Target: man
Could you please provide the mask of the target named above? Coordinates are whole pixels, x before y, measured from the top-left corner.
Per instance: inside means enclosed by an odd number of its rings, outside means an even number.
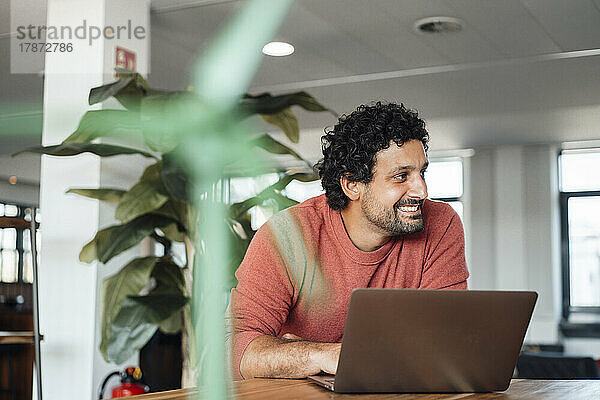
[[[417,112],[396,104],[363,105],[345,117],[322,137],[323,158],[317,166],[325,193],[277,214],[257,232],[236,274],[239,284],[232,291],[230,312],[232,324],[231,342],[234,379],[261,377],[301,378],[321,372],[336,373],[346,315],[352,290],[358,287],[391,288],[466,289],[468,274],[465,261],[463,228],[459,217],[448,204],[428,200],[424,176],[428,163],[426,156],[429,135]]]

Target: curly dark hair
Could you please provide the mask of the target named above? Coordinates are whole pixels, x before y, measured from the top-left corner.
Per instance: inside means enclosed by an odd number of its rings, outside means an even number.
[[[373,170],[378,152],[389,147],[392,141],[399,146],[412,139],[421,141],[426,152],[428,148],[429,135],[425,127],[425,122],[419,118],[416,110],[408,109],[402,104],[376,102],[371,105],[360,105],[355,111],[348,115],[343,115],[332,129],[325,131],[325,135],[321,138],[323,157],[315,167],[320,176],[329,206],[335,210],[340,210],[345,208],[349,202],[340,185],[340,177],[346,175],[350,181],[368,183],[373,179]]]

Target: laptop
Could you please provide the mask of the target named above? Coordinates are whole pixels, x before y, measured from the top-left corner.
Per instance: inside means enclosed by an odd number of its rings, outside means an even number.
[[[506,291],[381,289],[355,289],[352,294],[346,321],[341,351],[336,375],[310,375],[309,380],[337,393],[451,393],[503,391],[508,388],[537,298],[537,292]]]

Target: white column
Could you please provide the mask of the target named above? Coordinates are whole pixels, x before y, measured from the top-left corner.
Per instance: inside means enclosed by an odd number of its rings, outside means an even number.
[[[536,290],[540,294],[535,310],[529,332],[529,338],[538,343],[552,343],[558,341],[558,324],[560,317],[560,238],[557,163],[558,149],[554,146],[541,145],[537,146],[526,146],[523,153],[524,157],[525,198],[524,207],[526,278],[528,290]]]
[[[522,146],[502,146],[495,150],[494,161],[493,180],[494,184],[495,246],[496,284],[498,289],[524,290],[526,286],[526,265],[524,249],[525,240],[523,208],[524,196],[524,167]]]
[[[95,398],[99,380],[106,370],[117,368],[102,364],[98,350],[99,287],[103,276],[121,265],[87,265],[79,263],[78,254],[83,244],[112,218],[112,211],[95,201],[65,194],[66,189],[73,187],[97,187],[106,183],[124,187],[130,186],[137,178],[143,166],[140,159],[128,160],[129,166],[123,166],[123,159],[102,160],[92,155],[64,158],[42,157],[40,191],[40,208],[43,216],[39,274],[40,296],[40,328],[44,338],[42,345],[42,364],[43,394],[46,399],[68,399]],[[137,69],[147,73],[149,29],[149,0],[118,1],[114,0],[48,0],[47,26],[81,26],[84,20],[87,26],[100,27],[122,25],[124,20],[131,19],[136,26],[142,24],[146,32],[146,40],[95,39],[90,46],[86,40],[73,40],[74,51],[70,53],[47,53],[45,67],[43,145],[58,144],[75,130],[82,115],[90,108],[87,103],[90,88],[114,80],[114,46],[119,45],[137,53]],[[129,171],[120,175],[111,171]]]
[[[471,262],[469,266],[471,275],[469,287],[473,289],[496,289],[495,260],[494,197],[493,170],[493,153],[491,149],[476,149],[474,155],[470,159],[470,167],[469,172],[470,176],[471,220]]]
[[[472,289],[536,290],[539,296],[526,340],[532,343],[552,343],[558,341],[558,323],[560,316],[560,236],[557,178],[556,147],[551,145],[534,145],[530,146],[502,146],[491,148],[477,149],[471,161],[472,215]]]

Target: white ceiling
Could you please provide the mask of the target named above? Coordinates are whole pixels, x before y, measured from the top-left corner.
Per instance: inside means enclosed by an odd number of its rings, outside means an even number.
[[[259,86],[348,75],[419,68],[420,67],[497,60],[600,47],[600,8],[593,0],[545,0],[541,1],[525,0],[402,0],[326,0],[297,0],[294,4],[277,37],[292,42],[296,47],[296,53],[292,57],[266,60],[254,81]],[[173,63],[172,55],[179,61],[183,52],[187,55],[183,60],[189,59],[210,40],[242,2],[233,1],[217,2],[199,2],[196,8],[174,9],[171,13],[160,7],[167,1],[154,1],[157,11],[152,18],[152,39],[155,56],[153,66],[169,65],[171,70],[185,71],[186,63]],[[463,19],[465,28],[460,33],[439,35],[416,34],[413,29],[414,22],[420,18],[438,15],[453,16]]]
[[[361,103],[379,99],[401,101],[419,110],[429,123],[433,149],[452,149],[500,144],[550,142],[600,138],[600,0],[312,0],[296,0],[276,39],[290,41],[297,49],[292,56],[281,58],[266,57],[252,84],[251,91],[273,91],[307,90],[328,106],[341,113],[350,112]],[[243,2],[228,0],[153,0],[151,36],[151,82],[154,86],[171,89],[184,88],[191,81],[189,67],[196,54],[204,48]],[[8,0],[0,0],[0,101],[33,101],[41,99],[41,78],[31,75],[8,75],[8,39],[2,38],[7,29],[6,15]],[[460,18],[465,24],[462,32],[440,35],[424,35],[413,31],[413,23],[420,18],[440,15]],[[329,115],[299,112],[301,127],[312,130],[302,141],[300,148],[312,153],[318,152],[318,137],[323,127],[336,121]]]
[[[291,57],[278,58],[266,57],[253,83],[251,91],[280,91],[306,90],[340,113],[350,112],[361,103],[379,99],[403,102],[418,109],[427,120],[432,134],[432,149],[452,149],[500,144],[550,142],[599,138],[600,117],[600,0],[401,0],[296,0],[276,39],[290,41],[297,49]],[[190,80],[189,67],[197,49],[203,48],[242,3],[237,1],[203,1],[190,8],[189,2],[154,1],[155,12],[152,18],[152,82],[161,88],[185,87]],[[465,24],[461,33],[430,35],[415,33],[413,23],[421,18],[440,15],[460,18]],[[302,127],[312,130],[299,146],[314,159],[319,150],[318,138],[323,127],[336,122],[330,115],[299,112]]]

